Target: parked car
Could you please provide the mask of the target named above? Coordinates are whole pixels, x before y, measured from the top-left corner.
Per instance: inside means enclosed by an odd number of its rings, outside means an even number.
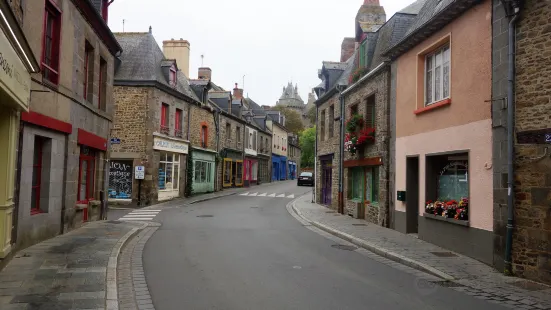
[[[301,172],[297,180],[297,184],[298,186],[305,185],[314,186],[314,177],[312,172]]]

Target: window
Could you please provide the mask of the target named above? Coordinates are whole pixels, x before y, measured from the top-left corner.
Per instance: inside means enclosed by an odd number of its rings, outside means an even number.
[[[77,199],[79,201],[89,200],[94,198],[95,168],[95,152],[88,147],[80,144],[79,172],[78,196]]]
[[[379,202],[379,167],[373,167],[371,168],[365,168],[365,193],[364,197],[365,202],[371,204]]]
[[[428,105],[450,97],[450,50],[449,45],[447,45],[426,56],[425,61],[425,104]]]
[[[84,75],[84,84],[83,95],[84,99],[93,104],[93,100],[94,70],[94,50],[91,44],[87,41],[85,41],[85,46],[84,69],[83,71]]]
[[[372,95],[366,99],[365,116],[365,126],[368,127],[374,128],[375,126],[375,95]]]
[[[99,100],[98,98],[99,105],[99,109],[106,111],[107,101],[106,103],[107,97],[107,62],[104,58],[100,57],[100,61],[99,82]]]
[[[44,79],[56,85],[59,83],[59,67],[60,45],[61,15],[61,11],[49,0],[46,0],[46,4],[44,18],[43,48],[42,55],[42,74]]]
[[[249,132],[249,139],[248,148],[251,149],[253,148],[253,133],[251,132]]]
[[[371,204],[378,203],[379,199],[379,166],[373,167],[362,167],[350,168],[348,174],[348,199],[353,200],[362,201],[367,204]]]
[[[236,160],[236,168],[235,181],[235,185],[238,186],[243,186],[243,161],[241,160]]]
[[[257,181],[258,177],[258,163],[259,162],[256,161],[252,162],[252,170],[251,181]]]
[[[363,41],[360,46],[359,57],[359,67],[361,68],[365,68],[367,65],[367,39]]]
[[[40,205],[41,189],[42,174],[43,168],[44,138],[35,135],[34,146],[33,166],[32,175],[31,203],[31,215],[33,215],[41,213]]]
[[[226,187],[230,187],[232,183],[232,160],[227,158],[224,159],[223,179],[223,186]]]
[[[195,161],[194,170],[194,182],[197,183],[210,183],[212,182],[212,178],[211,174],[213,170],[213,164],[212,162],[200,161]]]
[[[164,103],[162,103],[161,108],[161,117],[160,121],[161,123],[160,128],[160,132],[164,134],[169,134],[169,109],[169,105]]]
[[[230,123],[226,123],[226,138],[227,142],[231,142],[231,125]]]
[[[201,147],[203,148],[207,148],[208,146],[208,128],[206,125],[202,125],[201,130]]]
[[[182,130],[183,116],[183,112],[182,110],[177,108],[175,114],[175,136],[178,137],[182,138],[183,136]]]
[[[334,135],[334,105],[331,105],[329,109],[329,136],[331,139]]]
[[[241,137],[240,128],[238,125],[236,128],[236,140],[237,142],[236,143],[238,147],[241,142]]]
[[[164,152],[160,152],[159,171],[158,176],[158,180],[159,190],[170,191],[179,191],[180,163],[180,155],[176,153]]]
[[[260,137],[260,146],[259,150],[262,154],[264,151],[264,138],[262,137]]]
[[[325,123],[326,113],[324,108],[321,113],[321,120],[320,118],[321,123],[320,127],[321,141],[324,141],[325,139]]]
[[[175,87],[176,85],[177,78],[176,77],[176,69],[173,67],[171,67],[170,70],[169,82],[172,87]]]
[[[355,104],[350,107],[350,111],[351,115],[357,114],[358,112],[358,104]]]
[[[349,168],[348,185],[348,199],[358,200],[362,200],[363,175],[363,169],[361,168],[351,168],[350,170]]]
[[[257,148],[257,133],[255,130],[253,133],[253,150],[255,150],[256,152]]]

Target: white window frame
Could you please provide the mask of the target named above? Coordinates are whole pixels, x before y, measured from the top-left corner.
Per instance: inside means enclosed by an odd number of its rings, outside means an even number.
[[[424,95],[424,106],[428,106],[433,104],[450,98],[451,94],[451,48],[449,42],[429,54],[426,54],[423,68],[424,80],[424,87],[423,91]],[[436,89],[435,85],[436,77],[435,71],[437,67],[440,67],[440,84],[439,86],[440,98],[436,98]],[[447,96],[444,96],[444,69],[447,65],[448,69],[448,92]],[[430,82],[432,86],[431,101],[428,100],[427,91],[427,86],[429,82]],[[432,72],[431,81],[427,80],[428,72]],[[432,63],[431,69],[429,71],[427,65],[430,60]],[[440,62],[437,61],[437,56],[441,55],[440,56]],[[447,52],[448,58],[445,58]]]
[[[170,182],[171,186],[170,188],[166,185],[170,184],[166,181],[166,170],[169,170],[165,168],[165,189],[159,190],[162,191],[172,191],[179,190],[179,186],[180,170],[179,171],[180,163],[180,154],[178,153],[166,152],[161,152],[160,155],[160,162],[159,160],[160,165],[164,163],[165,167],[170,164],[172,166],[171,177],[172,182]],[[172,161],[167,161],[167,156],[169,153],[172,154]],[[176,168],[178,171],[178,178],[174,178]]]
[[[193,168],[194,170],[193,177],[194,183],[198,184],[211,183],[212,181],[212,177],[211,175],[213,167],[213,163],[209,161],[199,160],[194,160]]]

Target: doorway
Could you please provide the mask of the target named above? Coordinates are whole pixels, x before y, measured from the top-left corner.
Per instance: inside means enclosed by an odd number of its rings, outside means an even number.
[[[322,170],[322,178],[321,199],[321,203],[324,205],[331,205],[332,199],[332,159],[331,161],[327,160],[328,161],[323,161],[321,162]]]
[[[408,157],[406,161],[406,233],[410,234],[414,234],[418,233],[419,200],[419,157]]]

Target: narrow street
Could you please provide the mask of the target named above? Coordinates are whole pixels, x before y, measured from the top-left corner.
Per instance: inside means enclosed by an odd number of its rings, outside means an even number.
[[[286,198],[291,195],[297,197],[311,191],[309,187],[296,187],[296,181],[288,181],[262,188],[257,193],[253,187],[249,194],[267,194],[261,197],[237,195],[195,204],[188,207],[170,208],[158,214],[154,220],[162,224],[145,245],[143,260],[145,275],[154,306],[156,310],[187,309],[366,309],[366,304],[371,309],[505,309],[500,306],[442,287],[435,289],[423,287],[422,282],[413,275],[371,259],[353,248],[337,245],[346,243],[328,239],[305,227],[288,213],[286,205],[294,199]],[[275,197],[267,197],[275,193]]]

